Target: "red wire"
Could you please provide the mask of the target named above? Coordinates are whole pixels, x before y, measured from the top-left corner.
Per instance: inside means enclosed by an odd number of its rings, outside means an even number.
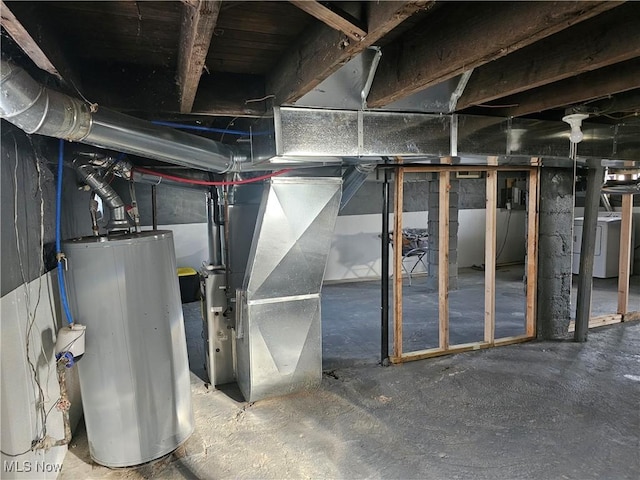
[[[228,186],[252,183],[271,178],[291,171],[293,169],[284,169],[264,175],[248,179],[232,181],[210,181],[193,179],[189,179],[165,173],[158,172],[141,167],[134,167],[133,170],[138,172],[156,176],[177,182],[189,184],[209,186]]]

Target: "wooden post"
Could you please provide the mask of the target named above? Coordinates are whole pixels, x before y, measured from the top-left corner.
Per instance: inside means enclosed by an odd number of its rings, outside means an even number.
[[[439,174],[439,227],[438,232],[439,238],[438,247],[439,251],[438,262],[438,281],[439,303],[439,347],[446,350],[449,346],[449,306],[448,302],[449,292],[449,237],[450,233],[449,222],[450,218],[449,211],[450,200],[449,196],[450,184],[450,171],[441,171]]]
[[[526,308],[525,329],[527,337],[532,337],[535,335],[536,323],[536,301],[538,266],[538,232],[539,212],[538,208],[539,188],[539,169],[532,169],[529,171],[528,186],[527,230],[527,243]]]
[[[397,359],[401,358],[403,353],[402,296],[402,224],[404,171],[402,167],[396,168],[394,208],[394,224],[393,239],[394,261],[394,314],[393,318],[394,326],[394,339],[393,356]]]
[[[588,168],[583,227],[577,294],[577,303],[574,337],[574,341],[584,343],[587,339],[591,306],[592,286],[598,212],[600,197],[600,188],[604,179],[604,169],[600,162]]]
[[[618,306],[617,313],[623,315],[628,313],[628,297],[631,260],[632,241],[632,223],[633,195],[629,194],[622,195],[622,211],[620,241],[619,266],[618,287]]]
[[[486,222],[485,245],[485,290],[484,341],[493,344],[495,337],[495,280],[496,258],[496,241],[497,219],[497,170],[488,170],[486,178]]]

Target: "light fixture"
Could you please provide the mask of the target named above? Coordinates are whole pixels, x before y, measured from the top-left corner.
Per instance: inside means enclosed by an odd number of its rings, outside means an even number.
[[[571,131],[569,138],[572,143],[576,144],[582,141],[584,137],[583,133],[581,130],[581,124],[584,119],[588,118],[589,114],[583,114],[577,113],[564,116],[562,120],[570,125]]]

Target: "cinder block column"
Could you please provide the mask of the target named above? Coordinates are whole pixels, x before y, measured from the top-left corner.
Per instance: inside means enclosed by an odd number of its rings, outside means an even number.
[[[433,178],[429,182],[428,215],[428,245],[429,249],[428,258],[428,273],[427,284],[428,288],[437,291],[438,285],[439,225],[439,185],[438,174],[433,174]],[[459,180],[451,180],[450,184],[449,235],[449,289],[454,290],[458,288],[458,272],[457,249],[458,223],[458,200]]]
[[[573,186],[574,178],[572,170],[555,168],[542,168],[540,176],[539,246],[538,259],[537,335],[538,339],[560,339],[567,333],[571,315],[570,301],[572,268],[572,232],[574,209]]]

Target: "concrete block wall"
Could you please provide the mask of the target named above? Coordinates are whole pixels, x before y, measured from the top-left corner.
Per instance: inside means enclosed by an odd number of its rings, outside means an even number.
[[[574,211],[573,184],[573,171],[569,169],[543,168],[541,171],[540,184],[538,275],[537,326],[537,337],[543,339],[556,339],[564,337],[567,331],[571,315],[572,248],[573,241],[572,234]]]

